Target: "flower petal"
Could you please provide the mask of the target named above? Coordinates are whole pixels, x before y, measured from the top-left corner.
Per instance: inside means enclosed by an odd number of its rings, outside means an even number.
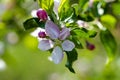
[[[38,34],[40,31],[45,32],[45,29],[39,28],[38,28],[37,29],[30,33],[33,37],[38,37]]]
[[[69,28],[63,28],[60,34],[59,38],[62,40],[66,39],[70,34],[70,32]]]
[[[58,18],[58,8],[61,2],[59,1],[61,0],[54,0],[54,5],[53,9],[55,13],[57,16]]]
[[[38,46],[39,49],[45,51],[50,49],[53,48],[54,43],[50,40],[41,40]]]
[[[55,64],[56,64],[60,63],[62,59],[64,54],[63,53],[62,49],[58,46],[56,47],[55,47],[52,53],[52,59]]]
[[[37,17],[36,12],[37,14],[37,10],[33,10],[31,13],[32,17]]]
[[[53,21],[48,20],[45,25],[45,29],[46,33],[49,37],[53,39],[57,39],[59,37],[60,31],[57,25],[52,22]]]
[[[62,46],[63,50],[68,51],[72,51],[72,50],[75,46],[73,42],[68,40],[65,40],[62,44]]]

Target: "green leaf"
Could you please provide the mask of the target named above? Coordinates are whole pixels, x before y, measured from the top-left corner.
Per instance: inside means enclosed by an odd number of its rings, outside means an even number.
[[[28,30],[29,29],[38,27],[38,25],[35,20],[34,18],[31,18],[27,20],[23,23],[25,30]]]
[[[79,2],[79,0],[68,0],[70,1],[70,5],[74,4]]]
[[[67,62],[65,66],[72,72],[75,73],[74,69],[73,69],[72,65],[75,60],[77,60],[78,55],[76,50],[74,48],[73,50],[68,52],[69,51],[66,51],[67,57]]]
[[[107,14],[102,16],[101,15],[101,19],[100,17],[102,23],[107,27],[110,28],[114,28],[116,25],[117,20],[115,19],[116,18],[111,15]]]
[[[52,10],[53,10],[54,2],[54,0],[38,0],[39,2],[40,7],[48,12]]]
[[[89,0],[79,0],[79,7],[82,9],[84,6]]]
[[[58,9],[58,14],[61,21],[63,21],[72,15],[73,11],[73,10],[69,3],[69,0],[61,0],[61,3]]]
[[[78,28],[76,29],[75,29],[72,31],[71,32],[72,35],[77,36],[81,38],[94,38],[97,34],[97,32],[93,30],[88,30],[84,28]]]
[[[45,22],[40,22],[38,18],[31,18],[27,20],[23,23],[23,25],[26,31],[27,30],[33,28],[39,27],[44,28],[45,24]]]
[[[89,22],[94,20],[94,17],[89,14],[89,12],[87,12],[85,13],[79,14],[77,18],[81,20]]]
[[[38,27],[43,28],[45,28],[45,22],[44,21],[40,21],[38,18],[34,18],[34,19],[38,25]]]
[[[97,34],[97,32],[93,30],[88,30],[89,38],[94,38]]]
[[[78,5],[74,5],[74,7],[76,15],[78,15],[78,17],[77,18],[81,20],[89,22],[90,21],[92,21],[96,18],[94,17],[99,17],[98,10],[97,5],[98,7],[98,1],[94,1],[93,6],[91,7],[89,7],[88,2],[89,4],[89,0],[80,0]]]
[[[79,28],[76,29],[72,31],[71,30],[71,34],[77,37],[78,36],[80,38],[89,38],[89,36],[86,31],[83,30]]]
[[[54,11],[51,11],[49,16],[51,20],[57,24],[59,24],[59,20],[58,22],[57,17]]]
[[[79,12],[79,5],[77,4],[73,4],[72,6],[74,10],[75,15],[78,16]]]
[[[79,39],[77,38],[79,37],[72,36],[71,41],[73,41],[75,45],[75,47],[79,49],[83,49],[83,47]]]
[[[107,52],[109,58],[112,59],[114,58],[116,49],[117,49],[117,44],[113,36],[109,30],[104,30],[106,31],[101,31],[100,33],[100,37],[101,41],[105,48]]]
[[[98,7],[99,1],[94,1],[94,2],[91,8],[87,9],[91,12],[89,13],[95,17],[100,17],[99,13],[98,12]]]

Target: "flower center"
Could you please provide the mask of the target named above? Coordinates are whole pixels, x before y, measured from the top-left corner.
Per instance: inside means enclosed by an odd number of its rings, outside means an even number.
[[[57,39],[55,41],[55,46],[60,46],[62,42],[63,41],[61,41]]]

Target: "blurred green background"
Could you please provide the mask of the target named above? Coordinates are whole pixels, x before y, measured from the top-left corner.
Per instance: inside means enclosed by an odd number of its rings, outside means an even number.
[[[120,5],[118,4],[114,4],[114,10],[118,15],[119,13],[117,23],[115,29],[111,29],[112,33],[115,37],[117,44],[118,47],[115,59],[112,63],[107,66],[105,65],[107,56],[106,51],[105,51],[101,42],[98,35],[93,39],[88,40],[92,43],[95,44],[96,47],[94,51],[87,50],[86,48],[78,50],[79,54],[78,60],[74,62],[73,66],[74,70],[75,68],[76,74],[71,73],[65,66],[66,60],[66,54],[64,57],[63,61],[59,64],[57,65],[47,59],[50,55],[50,53],[41,51],[37,48],[38,44],[38,40],[30,35],[30,29],[29,31],[25,31],[23,27],[23,23],[26,19],[31,17],[31,11],[34,9],[38,9],[39,7],[36,2],[33,1],[35,0],[0,0],[0,80],[120,80],[120,54],[120,13],[119,9]]]

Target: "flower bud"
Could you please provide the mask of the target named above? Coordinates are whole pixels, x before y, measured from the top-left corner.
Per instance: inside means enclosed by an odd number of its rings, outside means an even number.
[[[45,32],[41,32],[41,30],[38,34],[39,38],[45,38],[46,37],[46,33]]]
[[[37,14],[37,16],[40,20],[41,21],[46,21],[48,18],[47,12],[45,10],[41,9],[39,9],[36,14]]]
[[[86,41],[86,45],[87,49],[92,50],[96,49],[95,48],[94,44],[92,44]]]

